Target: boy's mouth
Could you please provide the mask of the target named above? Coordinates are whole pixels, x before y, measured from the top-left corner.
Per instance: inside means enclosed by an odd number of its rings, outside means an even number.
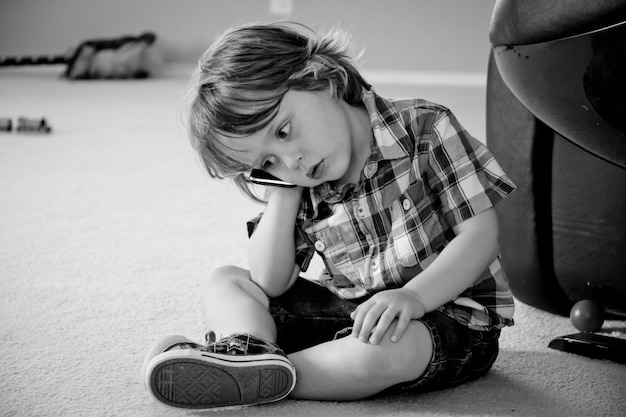
[[[313,179],[318,179],[321,177],[322,171],[322,166],[324,162],[324,160],[320,161],[320,162],[309,169],[306,174],[307,177]]]

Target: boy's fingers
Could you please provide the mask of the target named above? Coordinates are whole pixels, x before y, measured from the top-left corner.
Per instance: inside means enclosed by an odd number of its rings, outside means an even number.
[[[401,314],[398,318],[396,327],[391,337],[391,342],[395,342],[399,341],[408,327],[410,323],[411,319],[405,314]]]
[[[358,306],[356,310],[351,313],[351,317],[354,321],[353,325],[352,334],[353,336],[359,338],[364,318],[364,311],[366,311],[362,304]]]
[[[371,334],[372,329],[376,323],[376,320],[372,320],[372,315],[373,317],[372,308],[365,313],[361,313],[362,318],[363,316],[362,320],[359,332],[358,331],[357,338],[364,342],[368,341]]]
[[[377,322],[376,327],[372,333],[371,337],[369,339],[370,343],[377,344],[382,338],[395,318],[397,314],[388,308],[384,312],[380,317]]]
[[[362,319],[357,336],[361,341],[366,342],[368,341],[374,328],[376,325],[381,314],[380,307],[374,304],[369,309],[362,308],[359,310],[357,319],[362,316]]]

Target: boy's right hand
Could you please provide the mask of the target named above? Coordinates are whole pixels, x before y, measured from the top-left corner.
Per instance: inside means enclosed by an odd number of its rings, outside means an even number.
[[[250,237],[248,257],[252,280],[263,289],[268,296],[275,297],[280,295],[289,287],[293,280],[294,272],[297,266],[295,262],[296,247],[294,233],[296,218],[299,208],[303,187],[286,188],[265,186],[268,197],[268,202],[263,214],[254,232]]]
[[[280,207],[290,207],[296,204],[299,208],[300,201],[302,197],[303,187],[299,186],[289,188],[283,187],[269,186],[265,186],[266,194],[268,200],[268,204],[273,199]]]
[[[292,198],[297,198],[298,202],[300,200],[304,187],[299,186],[291,187],[285,187],[265,185],[265,189],[268,194],[271,195],[278,193],[285,196],[292,196]]]

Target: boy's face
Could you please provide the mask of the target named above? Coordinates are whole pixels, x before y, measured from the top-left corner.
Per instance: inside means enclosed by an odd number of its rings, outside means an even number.
[[[229,149],[230,156],[254,168],[261,169],[285,181],[304,187],[313,187],[325,182],[336,181],[343,183],[356,181],[363,166],[365,153],[369,154],[369,146],[372,133],[369,124],[369,117],[363,108],[351,106],[343,100],[332,98],[327,91],[314,92],[291,90],[283,96],[277,116],[265,128],[246,137],[222,139]]]

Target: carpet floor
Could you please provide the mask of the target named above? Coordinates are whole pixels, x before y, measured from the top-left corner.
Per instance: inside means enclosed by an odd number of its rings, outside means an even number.
[[[180,111],[186,85],[186,71],[174,71],[152,80],[69,82],[58,78],[61,68],[0,71],[0,117],[46,118],[53,130],[50,134],[0,133],[0,416],[172,416],[186,414],[157,405],[149,398],[139,378],[143,354],[154,341],[168,334],[182,334],[201,341],[205,330],[198,305],[200,283],[210,269],[223,264],[246,265],[246,220],[258,213],[262,207],[245,199],[230,184],[213,181],[205,173],[183,134]],[[515,326],[502,331],[501,353],[492,370],[485,378],[453,389],[419,395],[395,395],[355,402],[285,401],[270,405],[192,413],[213,416],[561,416],[623,416],[626,409],[626,366],[555,351],[546,346],[553,337],[576,332],[567,318],[551,315],[518,302]],[[484,138],[484,87],[381,85],[378,91],[384,95],[418,96],[447,104],[475,136]],[[608,321],[602,331],[625,337],[626,321]]]

